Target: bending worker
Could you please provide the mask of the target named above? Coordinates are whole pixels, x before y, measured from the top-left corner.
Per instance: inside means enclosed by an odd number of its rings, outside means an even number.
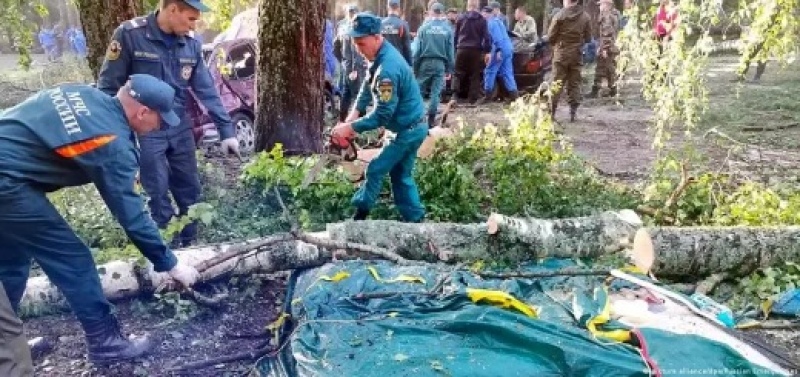
[[[221,146],[223,151],[239,155],[239,144],[229,115],[224,108],[202,56],[201,43],[192,36],[201,11],[209,10],[200,0],[161,0],[159,10],[147,16],[128,20],[117,28],[108,47],[103,65],[99,75],[98,88],[111,96],[125,83],[129,75],[139,73],[150,74],[166,82],[176,90],[173,108],[182,121],[171,127],[164,127],[138,139],[141,149],[141,182],[150,199],[149,204],[151,215],[160,228],[165,228],[175,214],[169,195],[171,193],[178,208],[178,216],[186,216],[189,207],[199,202],[201,191],[196,156],[196,147],[190,117],[185,113],[190,89],[205,107],[218,129],[222,140]],[[182,247],[189,246],[197,237],[196,224],[192,223],[181,230],[173,245]]]
[[[149,75],[134,75],[119,90],[115,98],[87,85],[69,84],[43,91],[0,114],[0,278],[13,308],[17,312],[24,292],[33,258],[51,281],[63,294],[85,331],[89,360],[95,363],[115,362],[141,356],[152,347],[147,338],[132,340],[125,337],[104,295],[91,251],[76,235],[47,198],[46,193],[66,187],[94,183],[101,196],[130,239],[151,262],[156,272],[166,272],[185,287],[193,286],[199,274],[193,267],[179,263],[175,256],[162,239],[156,225],[145,210],[143,201],[134,189],[139,157],[134,141],[134,133],[142,135],[157,129],[161,121],[176,127],[181,121],[173,110],[174,90],[167,84]]]
[[[353,139],[356,133],[384,127],[396,134],[393,140],[387,142],[381,152],[369,164],[365,173],[365,181],[353,197],[352,202],[356,209],[355,220],[365,220],[379,196],[385,175],[390,174],[394,201],[404,221],[421,222],[424,217],[424,211],[413,176],[413,172],[418,150],[428,133],[428,127],[424,115],[424,107],[420,90],[410,67],[391,44],[385,41],[381,34],[381,20],[370,13],[360,13],[354,19],[350,34],[357,49],[370,63],[367,77],[358,94],[355,108],[348,115],[344,122],[337,124],[332,133],[333,139]],[[372,110],[366,114],[369,105],[373,105]]]
[[[509,36],[508,31],[501,18],[494,13],[492,7],[484,7],[482,13],[486,20],[491,42],[491,51],[484,57],[486,65],[484,73],[484,97],[480,99],[476,104],[480,105],[492,99],[495,86],[498,77],[500,78],[509,96],[511,101],[516,100],[518,96],[517,86],[515,81],[513,69],[513,46]]]

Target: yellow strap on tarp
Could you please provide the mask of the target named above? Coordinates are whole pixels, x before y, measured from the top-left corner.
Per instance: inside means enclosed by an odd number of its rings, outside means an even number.
[[[426,284],[426,281],[422,277],[407,275],[401,275],[393,279],[389,280],[384,280],[379,274],[377,270],[373,266],[366,267],[376,281],[385,283],[402,282],[415,283]]]
[[[274,344],[280,344],[280,329],[284,324],[287,319],[292,317],[288,313],[282,312],[276,320],[266,326],[266,330],[270,331],[273,336]]]
[[[504,309],[514,309],[524,314],[529,317],[534,318],[538,318],[538,309],[523,302],[517,299],[506,292],[493,290],[467,288],[466,291],[468,297],[475,303],[485,302]]]
[[[602,330],[601,327],[610,321],[611,317],[610,311],[611,307],[610,298],[608,292],[608,287],[604,285],[603,290],[605,297],[601,311],[595,316],[588,320],[586,326],[589,331],[596,337],[601,337],[620,342],[627,342],[631,340],[631,334],[629,330],[620,329],[610,330]]]
[[[332,282],[338,282],[345,279],[350,277],[351,276],[348,272],[343,270],[337,273],[332,277],[325,275],[318,278],[321,280]]]

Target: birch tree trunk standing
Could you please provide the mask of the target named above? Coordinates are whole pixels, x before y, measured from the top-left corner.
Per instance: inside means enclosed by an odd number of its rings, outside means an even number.
[[[271,150],[277,143],[281,143],[286,154],[293,155],[318,153],[322,150],[323,108],[323,50],[324,20],[327,5],[325,1],[313,0],[261,0],[259,7],[258,61],[256,115],[256,150]]]
[[[108,45],[115,29],[124,21],[144,14],[144,7],[141,0],[78,0],[77,5],[81,23],[86,39],[88,51],[87,61],[94,77],[98,76],[105,54]]]

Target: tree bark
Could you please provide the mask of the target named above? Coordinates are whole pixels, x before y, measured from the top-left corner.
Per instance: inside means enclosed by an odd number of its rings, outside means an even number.
[[[283,0],[262,0],[259,7],[259,42],[257,83],[256,150],[270,150],[278,143],[282,144],[284,152],[289,155],[320,153],[322,149],[323,107],[323,39],[326,2],[317,0],[299,0],[287,2]]]
[[[81,23],[86,39],[88,51],[87,61],[94,77],[98,76],[109,43],[114,31],[122,22],[143,14],[142,4],[140,0],[78,0],[78,9]]]
[[[497,229],[491,229],[490,224],[454,224],[438,223],[412,224],[389,221],[347,222],[328,225],[329,236],[336,240],[373,245],[393,250],[405,258],[434,261],[438,259],[468,261],[479,259],[515,263],[534,260],[546,257],[571,258],[594,258],[623,251],[631,247],[636,233],[643,226],[637,215],[630,210],[616,212],[608,212],[595,216],[553,220],[522,218],[493,215]],[[652,270],[656,275],[697,281],[716,273],[724,273],[732,277],[744,276],[761,267],[775,266],[800,259],[800,227],[654,227],[645,229],[652,239],[655,255],[655,263]],[[490,235],[490,230],[495,230],[494,235]]]
[[[569,258],[574,257],[595,257],[622,250],[631,243],[637,228],[641,225],[638,217],[631,210],[620,212],[607,212],[597,216],[552,220],[504,218],[508,222],[503,224],[495,235],[490,235],[488,224],[425,223],[419,224],[385,221],[347,222],[327,225],[328,237],[337,240],[372,245],[393,250],[407,259],[433,261],[441,260],[470,261],[478,259],[511,262],[527,261],[547,257]]]

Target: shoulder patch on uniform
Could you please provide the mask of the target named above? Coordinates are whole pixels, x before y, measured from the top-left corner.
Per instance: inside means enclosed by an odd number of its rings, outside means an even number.
[[[379,98],[380,102],[387,102],[391,100],[393,96],[393,83],[391,79],[387,78],[382,78],[378,84]]]
[[[145,16],[141,17],[137,17],[126,21],[122,24],[124,28],[128,30],[143,27],[147,25],[147,18],[148,17]]]
[[[113,61],[118,59],[122,50],[122,46],[120,42],[116,39],[112,39],[108,46],[106,53],[106,60]]]

